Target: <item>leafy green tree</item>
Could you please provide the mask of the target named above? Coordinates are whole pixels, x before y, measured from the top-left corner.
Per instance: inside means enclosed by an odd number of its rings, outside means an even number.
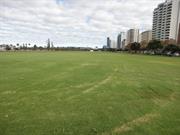
[[[130,44],[130,49],[135,51],[135,54],[139,49],[140,51],[140,46],[141,48],[140,43],[135,42]]]
[[[50,40],[51,39],[48,39],[47,44],[47,49],[50,50],[51,45]]]
[[[11,50],[11,47],[8,45],[6,45],[6,50]]]
[[[33,48],[35,51],[37,49],[37,45],[34,45]]]
[[[177,45],[171,44],[167,45],[163,50],[163,52],[169,52],[174,53],[180,50],[180,49]]]
[[[153,50],[154,52],[158,50],[163,48],[162,43],[161,45],[161,41],[157,40],[153,40],[149,42],[147,48],[147,50]]]

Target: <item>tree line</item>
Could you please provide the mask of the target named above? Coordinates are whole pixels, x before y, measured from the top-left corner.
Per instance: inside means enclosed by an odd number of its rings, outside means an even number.
[[[154,40],[150,41],[148,44],[144,45],[142,42],[141,44],[136,42],[128,44],[125,48],[125,51],[127,51],[131,53],[143,53],[147,54],[162,55],[179,55],[180,53],[180,45],[177,45],[177,44],[165,41]]]

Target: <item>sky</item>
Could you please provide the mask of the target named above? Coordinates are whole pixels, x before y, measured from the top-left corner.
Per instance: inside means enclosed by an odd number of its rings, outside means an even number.
[[[48,38],[54,43],[54,46],[71,46],[94,47],[96,46],[101,47],[106,44],[106,38],[110,37],[115,40],[119,32],[125,32],[129,29],[134,28],[138,28],[142,31],[152,29],[152,17],[154,8],[158,6],[157,5],[166,0],[0,0],[0,44],[7,43],[5,44],[27,43],[36,44],[39,46],[45,46]]]

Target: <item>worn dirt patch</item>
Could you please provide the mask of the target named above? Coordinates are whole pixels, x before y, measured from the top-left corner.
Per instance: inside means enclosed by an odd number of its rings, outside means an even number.
[[[5,91],[0,94],[8,95],[12,94],[16,94],[16,91],[14,91],[8,90],[10,91]]]
[[[114,73],[118,71],[118,70],[116,67],[113,71],[113,73],[111,74],[103,80],[91,87],[83,91],[84,95],[86,93],[88,93],[103,85],[112,80]]]
[[[134,129],[134,127],[139,126],[143,124],[149,123],[150,122],[155,119],[155,118],[159,116],[158,114],[147,114],[143,116],[135,119],[126,123],[125,123],[119,127],[114,128],[111,133],[103,133],[100,135],[106,135],[115,134],[119,134],[130,131]]]
[[[154,98],[153,101],[155,104],[161,106],[159,107],[164,107],[168,105],[170,103],[176,100],[176,97],[178,93],[176,92],[172,92],[174,93],[171,93],[168,97],[163,99],[159,98]]]
[[[169,97],[171,101],[172,101],[176,100],[176,96],[179,94],[177,92],[173,92],[170,96],[171,97]]]
[[[106,84],[108,82],[112,79],[112,75],[109,76],[100,82],[89,88],[83,91],[83,93],[89,93],[89,92],[94,90],[102,85]]]
[[[84,63],[80,65],[83,67],[90,66],[97,66],[99,64],[88,63]]]

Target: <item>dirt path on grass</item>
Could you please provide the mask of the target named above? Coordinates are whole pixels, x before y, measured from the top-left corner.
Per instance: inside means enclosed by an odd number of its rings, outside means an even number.
[[[103,133],[100,135],[108,135],[115,134],[119,134],[133,130],[135,127],[140,126],[143,124],[144,124],[148,123],[152,121],[160,115],[156,114],[153,114],[149,113],[151,114],[146,114],[143,116],[137,118],[133,120],[123,124],[123,125],[120,126],[115,128],[110,132],[112,133]]]
[[[144,124],[150,123],[151,122],[156,119],[156,118],[160,116],[160,114],[154,113],[148,113],[150,114],[145,114],[145,115],[135,119],[126,123],[125,123],[120,126],[113,129],[112,131],[103,133],[100,135],[107,135],[116,134],[120,134],[130,131],[134,130],[135,127],[140,126]],[[172,92],[168,97],[168,98],[163,100],[161,99],[157,99],[157,98],[153,100],[153,102],[161,107],[165,107],[167,105],[171,102],[175,101],[177,97],[176,97],[178,93],[176,92]]]
[[[109,75],[109,76],[100,82],[89,88],[83,91],[84,95],[86,93],[88,93],[103,85],[110,81],[111,79],[112,81],[112,75]]]
[[[107,83],[112,80],[112,79],[114,75],[118,70],[116,67],[113,71],[113,73],[108,76],[103,80],[99,82],[93,86],[83,91],[84,94],[88,93],[103,85]]]

